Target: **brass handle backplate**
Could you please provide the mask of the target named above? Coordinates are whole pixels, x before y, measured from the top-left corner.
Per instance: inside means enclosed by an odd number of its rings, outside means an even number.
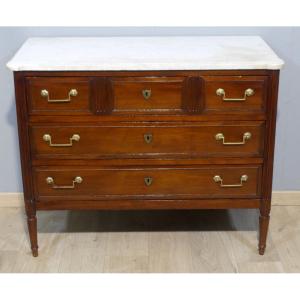
[[[143,91],[142,89],[142,94],[145,100],[147,100],[151,97],[152,91],[151,93],[151,89],[144,89]]]
[[[224,89],[223,88],[219,88],[216,90],[216,94],[219,96],[221,96],[223,101],[230,101],[234,102],[245,101],[247,97],[253,96],[254,94],[254,90],[250,88],[246,89],[244,92],[244,97],[242,98],[226,98],[226,94]]]
[[[144,180],[146,186],[150,186],[152,184],[153,180],[153,178],[151,177],[145,177]]]
[[[73,141],[77,141],[77,143],[80,139],[80,135],[76,134],[73,134],[71,138],[69,138],[70,142],[69,143],[61,144],[56,144],[52,143],[52,138],[50,134],[44,134],[43,136],[43,140],[47,142],[49,142],[49,146],[54,147],[71,147],[73,145]]]
[[[78,184],[82,183],[83,179],[81,178],[83,177],[77,176],[73,179],[72,184],[73,185],[56,185],[54,182],[54,181],[53,177],[48,177],[46,178],[46,182],[48,185],[52,185],[52,188],[55,189],[74,189],[75,187],[75,183]]]
[[[48,90],[45,89],[41,90],[41,96],[48,99],[46,100],[50,103],[60,103],[71,102],[71,97],[74,97],[78,95],[78,91],[75,89],[71,89],[68,94],[68,98],[66,99],[50,99],[49,93]]]
[[[248,176],[246,175],[242,175],[240,179],[240,183],[238,184],[223,184],[223,178],[221,176],[217,175],[216,174],[213,178],[213,179],[216,183],[220,183],[220,187],[225,188],[237,187],[241,187],[243,186],[243,182],[246,182],[248,180]]]
[[[151,133],[147,133],[145,134],[144,135],[144,141],[148,144],[150,144],[151,143],[153,139],[153,135]]]
[[[250,140],[252,135],[251,134],[250,132],[245,132],[243,135],[243,140],[240,142],[225,142],[225,137],[223,133],[217,133],[215,136],[215,138],[217,141],[222,140],[222,144],[225,145],[241,145],[245,144],[247,140]]]

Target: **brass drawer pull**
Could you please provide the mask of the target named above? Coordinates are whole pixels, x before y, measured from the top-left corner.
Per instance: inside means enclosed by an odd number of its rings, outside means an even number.
[[[46,181],[48,185],[52,185],[52,188],[55,189],[74,189],[75,187],[75,183],[80,184],[81,184],[83,180],[82,177],[78,176],[76,176],[73,180],[72,185],[66,186],[61,185],[63,186],[56,185],[54,182],[54,179],[52,177],[48,177],[47,176]]]
[[[48,90],[44,89],[42,90],[41,91],[41,96],[48,99],[46,100],[51,103],[60,103],[71,102],[71,97],[74,97],[78,95],[78,91],[75,89],[71,89],[68,94],[68,98],[66,99],[51,99],[49,98],[49,94]]]
[[[77,134],[73,134],[73,135],[70,139],[69,138],[70,142],[66,144],[56,144],[52,143],[52,138],[50,134],[44,134],[43,139],[44,141],[49,142],[49,146],[54,147],[69,147],[73,146],[73,141],[77,141],[77,143],[80,139],[80,136]]]
[[[216,174],[213,178],[213,180],[217,183],[221,182],[220,183],[220,187],[226,188],[237,187],[241,187],[243,186],[243,182],[246,182],[248,180],[248,176],[246,175],[242,175],[240,179],[240,183],[238,184],[223,184],[223,180],[221,176],[217,175]]]
[[[225,137],[223,133],[219,133],[215,135],[215,138],[217,141],[222,140],[222,144],[225,145],[241,145],[245,144],[247,140],[250,140],[252,135],[251,134],[250,132],[245,132],[243,135],[243,140],[240,142],[225,142]]]
[[[142,89],[142,94],[145,100],[148,100],[151,96],[151,89],[144,89],[143,91]]]
[[[233,101],[231,102],[245,101],[247,97],[253,96],[254,94],[254,90],[250,88],[246,89],[244,93],[244,97],[242,98],[226,98],[225,90],[221,88],[219,88],[216,90],[216,94],[219,96],[221,96],[223,101]]]
[[[148,144],[150,144],[152,142],[153,138],[153,137],[152,133],[147,133],[145,134],[144,135],[144,141]]]
[[[150,186],[152,184],[153,180],[153,178],[151,177],[145,177],[144,180],[146,186]]]

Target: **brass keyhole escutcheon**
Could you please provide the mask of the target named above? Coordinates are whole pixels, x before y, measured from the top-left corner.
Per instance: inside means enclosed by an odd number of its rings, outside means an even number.
[[[147,133],[145,134],[144,135],[144,139],[147,144],[150,144],[151,143],[153,139],[153,135],[151,133]]]
[[[151,96],[151,89],[144,89],[143,91],[142,89],[142,94],[145,100],[148,100]]]
[[[150,186],[152,184],[153,180],[153,178],[151,177],[145,177],[144,180],[146,186]]]

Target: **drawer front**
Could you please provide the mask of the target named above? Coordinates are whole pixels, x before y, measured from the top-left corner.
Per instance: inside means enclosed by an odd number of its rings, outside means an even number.
[[[33,157],[38,158],[44,156],[51,156],[57,158],[91,158],[114,157],[120,158],[125,157],[139,158],[144,157],[222,157],[259,157],[263,155],[264,135],[264,123],[260,122],[241,122],[237,124],[230,123],[208,124],[204,123],[188,125],[137,125],[99,126],[34,126],[30,128],[30,135]]]
[[[180,112],[182,109],[182,98],[184,78],[178,77],[128,77],[126,78],[111,78],[113,109],[112,113],[121,114],[139,113],[144,114],[172,114]]]
[[[223,112],[252,113],[265,112],[265,106],[267,94],[267,76],[203,76],[204,84],[204,97],[203,112],[206,113],[225,113]]]
[[[89,80],[88,78],[72,77],[34,77],[32,78],[27,78],[27,94],[28,106],[30,114],[91,114],[90,109],[90,91]]]
[[[170,76],[168,77],[53,77],[30,77],[26,78],[27,101],[29,113],[33,115],[97,115],[105,114],[122,115],[140,114],[147,115],[198,114],[239,113],[264,113],[267,94],[267,76],[216,76],[182,77]]]
[[[166,168],[127,168],[119,169],[115,168],[103,169],[83,169],[74,167],[40,168],[34,170],[34,184],[36,199],[42,200],[48,198],[62,197],[69,200],[98,199],[143,198],[156,199],[167,199],[180,198],[184,199],[193,198],[197,199],[204,198],[238,198],[243,197],[254,198],[260,196],[261,167],[257,166],[228,166],[224,167],[214,166],[208,167]]]

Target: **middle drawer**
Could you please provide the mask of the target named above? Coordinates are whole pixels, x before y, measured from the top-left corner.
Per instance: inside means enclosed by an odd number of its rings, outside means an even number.
[[[77,158],[89,158],[93,159],[104,158],[135,158],[158,157],[261,157],[263,153],[264,143],[264,122],[239,122],[238,124],[220,122],[222,123],[164,124],[163,123],[133,124],[103,125],[92,126],[84,125],[61,126],[45,125],[34,125],[30,127],[30,136],[33,158],[41,158],[46,156],[56,158],[72,159]]]

